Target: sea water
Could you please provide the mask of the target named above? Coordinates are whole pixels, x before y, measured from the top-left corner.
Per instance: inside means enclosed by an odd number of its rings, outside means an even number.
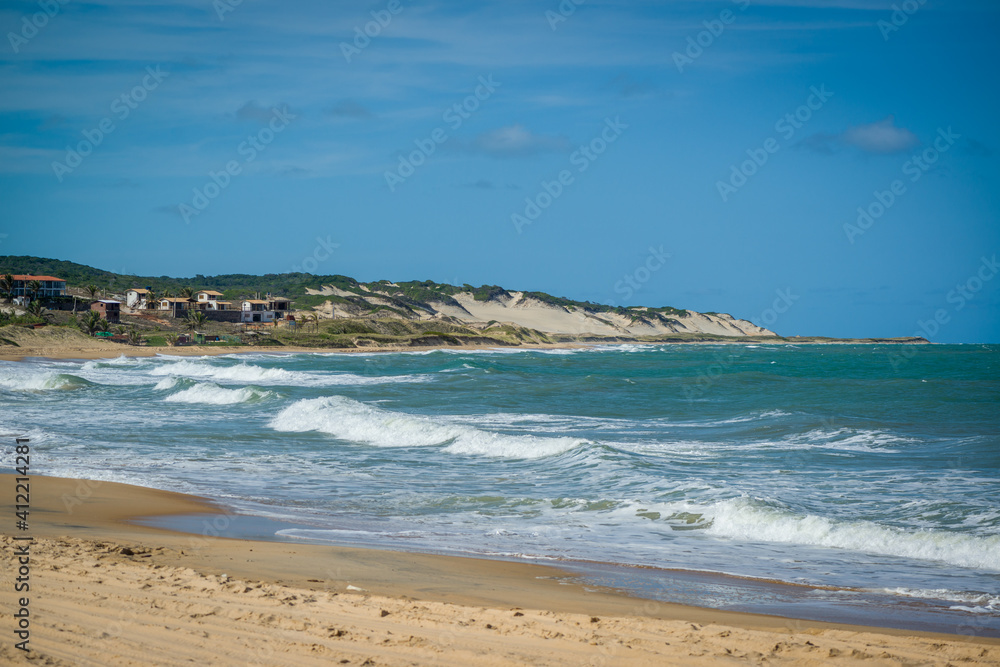
[[[597,346],[570,350],[443,350],[388,353],[125,357],[109,360],[0,362],[0,436],[32,438],[32,473],[122,482],[207,496],[245,513],[292,522],[277,538],[570,564],[583,562],[637,566],[632,572],[694,571],[793,584],[849,609],[893,600],[916,614],[931,607],[945,630],[995,635],[1000,628],[1000,346],[742,345]],[[760,611],[736,591],[715,600],[702,585],[692,599],[677,581],[650,592],[650,575],[636,585],[593,567],[590,580],[643,591],[653,597]],[[13,447],[4,445],[4,461],[13,468]]]

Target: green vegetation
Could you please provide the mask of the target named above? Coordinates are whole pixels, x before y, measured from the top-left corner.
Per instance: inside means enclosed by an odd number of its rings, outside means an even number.
[[[5,290],[2,275],[8,273],[26,273],[57,276],[66,280],[69,286],[84,289],[92,295],[119,293],[133,287],[148,287],[160,298],[172,295],[187,295],[201,289],[212,289],[222,293],[224,299],[234,301],[258,293],[267,293],[292,299],[294,308],[311,309],[328,302],[338,309],[346,309],[350,314],[373,316],[390,313],[403,318],[414,318],[433,311],[432,303],[441,303],[454,307],[461,307],[454,295],[469,292],[475,300],[483,302],[510,297],[510,292],[497,285],[449,285],[428,280],[420,281],[392,282],[385,279],[365,284],[344,275],[316,275],[305,273],[266,274],[261,276],[244,274],[200,275],[184,278],[121,275],[66,261],[26,256],[0,256],[0,294]],[[641,310],[631,307],[613,306],[555,296],[542,292],[524,292],[525,296],[553,306],[591,314],[614,313],[634,319],[657,319],[663,316],[688,317],[687,311],[669,307],[650,308]],[[341,295],[308,295],[306,289],[316,289],[322,286],[331,286],[341,291]]]

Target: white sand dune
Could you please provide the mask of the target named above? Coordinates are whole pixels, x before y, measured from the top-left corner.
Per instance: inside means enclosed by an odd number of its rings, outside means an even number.
[[[668,334],[710,334],[728,336],[775,336],[774,332],[727,314],[709,314],[692,311],[662,312],[642,307],[628,308],[626,314],[612,311],[600,312],[577,306],[565,306],[548,303],[523,292],[514,291],[486,300],[477,300],[470,291],[453,295],[454,302],[432,301],[426,303],[430,310],[418,312],[421,319],[452,317],[470,325],[484,325],[491,322],[516,325],[548,333],[581,335],[626,336],[652,336]],[[316,308],[325,317],[356,317],[362,310],[349,304],[335,305],[328,303]],[[309,294],[350,298],[360,295],[332,286],[324,286],[319,290],[307,289]],[[393,306],[391,300],[368,293],[361,297],[371,305]],[[383,290],[384,286],[364,285],[362,287]]]

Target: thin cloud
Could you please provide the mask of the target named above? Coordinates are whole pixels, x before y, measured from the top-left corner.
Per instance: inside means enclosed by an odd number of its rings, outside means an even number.
[[[633,80],[629,75],[623,73],[616,76],[608,83],[606,87],[614,91],[623,97],[627,98],[644,97],[653,91],[653,86],[647,82]]]
[[[179,205],[175,204],[173,205],[162,205],[153,207],[152,211],[158,213],[163,214],[180,219],[182,216]]]
[[[323,111],[328,116],[336,118],[359,119],[369,119],[374,118],[374,114],[367,108],[355,102],[349,100],[345,100]]]
[[[920,145],[918,137],[908,129],[895,126],[895,118],[891,115],[882,120],[868,124],[853,126],[839,134],[819,133],[806,137],[797,146],[816,152],[829,155],[837,152],[844,146],[854,147],[866,153],[880,155],[896,154],[908,151]]]
[[[496,157],[521,157],[546,152],[557,152],[571,149],[571,143],[564,137],[558,137],[535,134],[518,123],[485,132],[475,138],[470,147],[474,151]]]
[[[274,116],[274,108],[283,109],[287,108],[286,104],[280,104],[275,107],[266,108],[258,104],[256,100],[250,100],[245,103],[236,111],[235,115],[238,120],[265,123],[269,122]]]
[[[969,137],[966,137],[960,145],[963,151],[968,154],[980,157],[991,157],[994,155],[994,151],[988,146],[977,140]]]
[[[874,123],[852,127],[841,135],[841,140],[845,143],[856,147],[868,153],[883,154],[892,154],[904,152],[919,145],[919,139],[911,131],[896,126],[892,114],[886,118]]]

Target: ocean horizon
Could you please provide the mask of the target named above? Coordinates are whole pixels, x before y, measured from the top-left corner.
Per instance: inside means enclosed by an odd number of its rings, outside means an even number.
[[[83,361],[34,359],[0,363],[0,433],[32,439],[32,473],[120,482],[206,496],[238,513],[280,521],[271,538],[564,564],[590,563],[661,572],[683,571],[794,585],[798,595],[841,618],[869,618],[873,608],[896,607],[942,631],[998,635],[1000,624],[1000,345],[806,345],[749,343],[732,345],[616,345],[563,349],[428,350],[390,353],[244,353],[205,357],[161,356]],[[674,584],[629,583],[619,572],[582,568],[583,579],[673,601],[736,609],[761,609],[742,592],[701,582],[693,594]],[[781,614],[781,600],[766,608]]]

